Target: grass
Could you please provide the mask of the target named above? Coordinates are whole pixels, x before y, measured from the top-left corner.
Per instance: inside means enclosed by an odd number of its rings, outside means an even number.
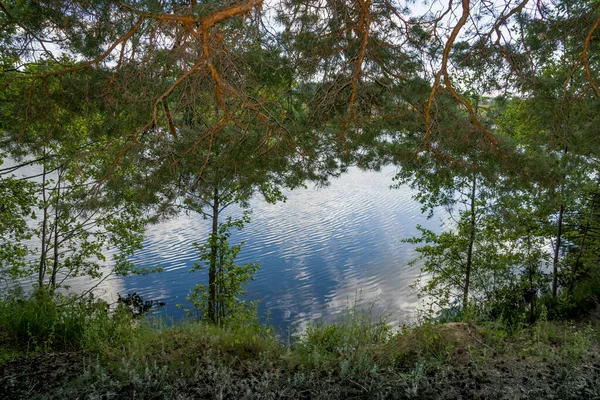
[[[351,310],[331,324],[313,323],[292,343],[284,343],[269,326],[258,323],[256,318],[242,316],[221,327],[190,321],[170,325],[160,321],[135,319],[124,309],[107,312],[104,303],[91,299],[56,298],[39,296],[29,299],[15,297],[0,303],[0,398],[61,398],[244,399],[422,399],[456,399],[463,398],[500,399],[552,398],[561,399],[594,398],[600,396],[600,354],[598,350],[599,328],[593,324],[541,321],[530,327],[510,329],[500,323],[426,323],[394,329],[384,319],[374,318],[368,313]]]

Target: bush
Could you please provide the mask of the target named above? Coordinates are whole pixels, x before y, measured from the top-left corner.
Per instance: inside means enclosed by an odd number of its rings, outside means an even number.
[[[567,320],[580,319],[588,314],[597,307],[600,301],[600,272],[595,272],[587,278],[576,283],[570,295],[566,290],[562,292],[555,298],[548,294],[542,297],[541,302],[548,311],[548,318],[551,320]]]
[[[374,318],[369,312],[353,309],[343,315],[331,325],[320,322],[311,324],[292,347],[293,357],[300,367],[308,370],[329,371],[331,367],[339,363],[341,356],[346,360],[345,367],[350,369],[369,370],[374,366],[376,352],[372,350],[379,345],[386,343],[392,334],[392,327],[388,325],[385,318]]]
[[[13,344],[35,350],[76,350],[103,347],[109,341],[113,343],[126,338],[133,328],[131,313],[120,307],[114,312],[110,314],[106,301],[96,299],[92,296],[80,297],[60,295],[44,289],[38,289],[27,298],[21,291],[15,291],[0,302],[0,323],[5,339]]]

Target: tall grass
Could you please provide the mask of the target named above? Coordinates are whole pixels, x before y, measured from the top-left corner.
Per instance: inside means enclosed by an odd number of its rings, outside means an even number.
[[[110,313],[106,302],[90,297],[65,296],[44,290],[38,290],[26,298],[21,291],[14,291],[0,302],[0,340],[21,348],[34,351],[59,350],[81,350],[100,351],[108,345],[115,345],[128,339],[135,328],[131,315],[128,311],[120,307]]]

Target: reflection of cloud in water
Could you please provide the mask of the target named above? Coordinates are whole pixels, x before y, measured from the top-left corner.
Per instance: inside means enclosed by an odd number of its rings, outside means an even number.
[[[123,297],[126,293],[125,290],[124,277],[110,276],[106,279],[105,279],[100,282],[87,277],[78,277],[69,282],[72,291],[77,293],[86,292],[93,288],[93,293],[95,297],[99,297],[107,301],[111,304],[116,303],[120,293]]]
[[[189,259],[196,259],[196,251],[191,244],[194,242],[202,242],[206,237],[208,233],[208,228],[206,221],[202,220],[199,216],[195,214],[189,217],[185,216],[177,218],[158,224],[149,226],[147,229],[144,248],[135,254],[133,261],[137,264],[149,267],[154,266],[159,266],[168,271],[184,268],[188,265]]]
[[[124,281],[125,278],[110,274],[110,268],[106,267],[102,267],[103,277],[98,279],[92,278],[88,276],[81,276],[66,279],[63,284],[64,286],[60,291],[64,293],[73,293],[75,294],[92,293],[94,297],[104,299],[110,304],[116,303],[118,298],[118,294],[124,295],[126,288]],[[37,283],[37,279],[31,277],[19,281],[19,284],[26,293],[30,292]]]

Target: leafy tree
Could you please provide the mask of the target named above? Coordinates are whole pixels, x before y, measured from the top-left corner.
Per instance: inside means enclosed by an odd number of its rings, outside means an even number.
[[[151,143],[152,151],[141,147],[139,156],[151,176],[149,180],[157,183],[158,191],[166,200],[167,206],[176,211],[196,212],[211,221],[211,230],[207,240],[210,250],[208,273],[206,316],[209,321],[217,322],[223,317],[219,313],[222,302],[219,297],[227,287],[222,287],[225,281],[219,278],[224,267],[221,261],[223,252],[229,254],[230,250],[224,250],[221,237],[226,233],[220,233],[222,213],[233,204],[248,209],[251,197],[259,192],[267,201],[272,202],[284,199],[279,187],[297,185],[303,180],[304,168],[298,165],[294,159],[296,148],[277,134],[275,127],[265,125],[266,115],[282,112],[282,103],[290,99],[281,97],[280,91],[291,84],[285,71],[278,71],[272,76],[263,76],[265,67],[260,60],[274,60],[281,57],[276,50],[266,50],[256,43],[261,37],[250,37],[235,44],[239,65],[235,70],[228,70],[220,76],[230,81],[247,80],[256,82],[257,86],[243,89],[266,100],[260,106],[260,111],[248,109],[230,113],[225,104],[230,100],[213,98],[213,88],[200,85],[194,89],[195,99],[187,98],[189,94],[184,93],[170,107],[170,120],[155,127],[146,140]],[[164,139],[165,134],[169,135],[169,140]],[[257,79],[266,79],[259,83]],[[208,127],[208,132],[202,133]]]
[[[219,224],[218,233],[210,235],[208,241],[200,244],[196,243],[192,244],[198,251],[200,263],[195,263],[194,269],[189,272],[204,270],[208,266],[209,272],[214,268],[214,284],[209,279],[209,284],[197,284],[185,298],[193,305],[193,310],[186,309],[186,313],[189,317],[194,311],[198,313],[200,317],[218,324],[225,322],[229,317],[247,311],[247,307],[251,307],[255,305],[246,303],[238,297],[245,294],[243,285],[253,278],[259,268],[259,264],[246,264],[242,266],[236,264],[235,260],[243,244],[231,246],[229,242],[232,228],[242,229],[244,225],[251,220],[246,212],[243,218],[233,220],[230,216],[225,223]]]
[[[595,87],[595,70],[590,67],[589,60],[596,52],[597,9],[589,2],[560,2],[551,7],[542,2],[536,10],[525,7],[527,1],[512,6],[508,2],[498,15],[491,9],[472,19],[467,18],[478,14],[476,6],[462,5],[463,14],[451,33],[457,33],[470,26],[472,35],[464,42],[446,42],[441,69],[431,94],[440,99],[438,87],[447,90],[456,102],[467,111],[470,121],[489,142],[476,145],[465,136],[463,140],[464,147],[448,145],[465,130],[455,129],[444,138],[432,135],[434,151],[453,171],[447,172],[426,162],[427,158],[421,156],[417,167],[411,168],[412,163],[404,163],[399,178],[405,181],[421,176],[416,181],[425,204],[436,205],[453,203],[457,179],[462,176],[460,164],[471,162],[483,187],[495,187],[488,197],[484,193],[470,197],[486,204],[479,212],[477,231],[463,229],[469,217],[463,214],[452,232],[445,233],[440,237],[427,233],[423,239],[432,245],[423,249],[427,268],[442,265],[440,258],[448,257],[446,267],[453,271],[453,278],[468,275],[467,268],[457,269],[461,265],[468,265],[469,253],[461,252],[471,247],[483,249],[490,237],[477,237],[477,232],[484,233],[488,224],[495,229],[493,236],[502,243],[513,243],[511,252],[501,251],[503,255],[514,254],[518,263],[505,263],[507,273],[505,282],[515,282],[502,291],[513,304],[528,304],[530,319],[535,318],[535,299],[548,290],[545,272],[550,254],[543,248],[549,243],[555,243],[552,255],[552,291],[556,297],[562,276],[570,274],[562,267],[565,262],[574,265],[580,250],[568,238],[571,225],[584,233],[588,224],[576,221],[581,214],[579,210],[593,185],[596,146],[584,141],[590,139],[588,128],[594,125],[598,102]],[[477,111],[477,96],[472,96],[457,77],[464,74],[465,69],[476,72],[474,76],[492,74],[492,90],[506,92],[513,98],[500,107],[493,107],[480,116]],[[483,162],[485,154],[498,153],[503,162]],[[518,32],[524,39],[520,41],[512,41],[509,31]],[[441,290],[446,282],[439,278],[431,284]],[[590,238],[589,234],[574,234],[580,240]],[[505,25],[510,19],[516,24],[509,28]],[[465,240],[475,231],[474,241]]]
[[[102,247],[123,244],[123,254],[139,245],[140,215],[136,205],[161,204],[158,216],[167,216],[179,206],[212,218],[207,313],[210,320],[218,319],[217,288],[220,213],[230,204],[245,206],[258,191],[271,200],[281,199],[280,187],[297,185],[306,178],[322,181],[353,163],[374,170],[391,161],[400,168],[397,179],[418,189],[425,211],[438,207],[462,208],[451,231],[438,236],[423,232],[435,271],[450,270],[457,282],[433,280],[461,292],[463,305],[499,291],[520,304],[527,304],[533,319],[535,300],[544,289],[545,244],[552,243],[552,293],[556,298],[563,290],[570,292],[597,267],[597,164],[600,148],[597,144],[598,106],[598,12],[597,1],[506,1],[492,5],[486,1],[439,2],[440,10],[410,16],[410,5],[380,0],[329,1],[289,0],[266,4],[259,0],[230,3],[143,0],[139,1],[0,1],[0,146],[16,163],[39,165],[41,175],[22,190],[15,187],[11,169],[4,170],[2,196],[15,195],[5,206],[20,213],[11,225],[1,225],[11,244],[5,243],[3,261],[21,267],[25,249],[17,243],[33,233],[40,237],[38,283],[56,284],[59,269],[96,275]],[[41,206],[38,231],[22,228],[34,204]],[[493,93],[504,96],[491,104],[482,104]],[[123,255],[120,271],[130,270]],[[29,196],[34,187],[40,194],[37,200]],[[527,301],[517,300],[527,288]]]
[[[12,263],[12,270],[20,270],[21,275],[37,275],[37,287],[47,285],[55,289],[70,277],[85,275],[97,278],[101,276],[107,250],[114,251],[114,265],[111,271],[118,274],[128,274],[133,266],[126,258],[141,245],[144,228],[143,214],[134,192],[136,173],[124,166],[112,175],[110,182],[105,178],[115,156],[112,146],[116,140],[109,133],[99,134],[107,118],[93,103],[80,104],[62,96],[62,81],[46,81],[41,83],[46,99],[21,97],[20,93],[30,90],[28,84],[16,85],[1,94],[6,101],[0,107],[0,113],[3,117],[0,123],[0,147],[11,164],[0,172],[3,176],[3,183],[18,180],[23,187],[16,199],[26,196],[28,207],[12,210],[21,212],[13,217],[28,226],[28,238],[35,237],[35,248],[31,246],[29,252],[37,261],[29,260],[26,269],[24,263]],[[24,249],[27,236],[13,237],[13,245]],[[35,205],[39,210],[36,220],[27,219]],[[56,65],[49,62],[39,68],[51,71]],[[24,117],[26,121],[25,127],[20,123]]]
[[[33,236],[33,232],[28,223],[28,218],[36,217],[33,209],[35,205],[33,194],[34,184],[27,182],[23,182],[13,177],[4,177],[0,176],[0,279],[11,278],[15,278],[23,276],[26,270],[26,257],[29,253],[28,249],[24,242]]]
[[[196,183],[197,169],[183,169],[180,181],[184,186],[183,206],[186,210],[196,212],[211,221],[211,229],[207,242],[203,245],[195,245],[199,251],[201,260],[208,261],[208,286],[197,287],[193,292],[206,289],[208,301],[206,309],[206,315],[209,321],[216,323],[223,319],[235,296],[240,294],[240,289],[236,289],[237,282],[243,283],[252,273],[255,268],[234,266],[233,262],[239,251],[240,247],[230,247],[228,241],[229,229],[235,226],[239,229],[250,220],[245,219],[233,222],[220,223],[222,213],[233,204],[248,209],[251,197],[257,192],[261,193],[269,203],[286,199],[276,185],[276,177],[273,170],[269,169],[269,162],[277,159],[277,155],[271,153],[269,157],[249,154],[241,157],[232,154],[231,161],[222,155],[218,157],[211,157],[202,174],[202,178]],[[252,146],[245,142],[239,149],[240,144],[235,142],[235,135],[228,143],[222,143],[225,134],[223,131],[212,148],[217,150],[221,144],[221,150],[230,149],[234,151],[244,151],[244,146]],[[232,288],[231,298],[227,298],[225,292]],[[217,164],[217,160],[225,160],[224,164]],[[188,168],[197,165],[193,162]],[[183,160],[180,165],[185,168]]]

